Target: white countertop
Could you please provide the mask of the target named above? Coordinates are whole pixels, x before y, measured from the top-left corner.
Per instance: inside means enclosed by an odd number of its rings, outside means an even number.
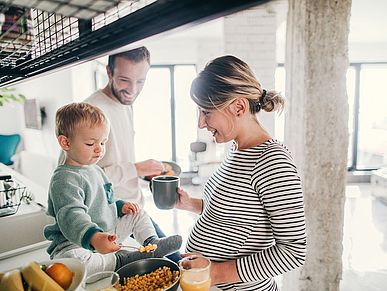
[[[7,166],[1,163],[0,164],[0,175],[11,175],[13,180],[19,184],[26,186],[26,190],[32,193],[34,198],[34,201],[39,203],[45,206],[47,206],[47,196],[48,190],[39,185],[31,180],[24,176]]]
[[[33,197],[32,203],[28,204],[24,202],[20,204],[19,208],[13,206],[12,208],[18,211],[14,214],[0,217],[0,234],[3,239],[0,242],[0,261],[6,260],[9,262],[1,267],[8,269],[12,266],[8,264],[15,257],[21,254],[30,252],[40,248],[46,248],[49,242],[43,237],[43,230],[44,226],[52,222],[52,218],[47,216],[45,207],[47,204],[47,190],[10,168],[0,163],[0,175],[11,175],[13,181],[22,186],[26,187],[26,191],[32,193]],[[16,196],[16,204],[19,202],[20,196]],[[4,191],[0,194],[4,195]],[[20,193],[14,195],[22,195]]]

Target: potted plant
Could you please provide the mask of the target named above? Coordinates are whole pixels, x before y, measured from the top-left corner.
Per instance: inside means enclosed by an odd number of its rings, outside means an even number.
[[[24,103],[24,102],[26,99],[26,98],[23,94],[15,93],[14,94],[15,89],[14,89],[3,87],[4,88],[0,88],[0,106],[3,106],[5,103],[15,101],[15,102]]]

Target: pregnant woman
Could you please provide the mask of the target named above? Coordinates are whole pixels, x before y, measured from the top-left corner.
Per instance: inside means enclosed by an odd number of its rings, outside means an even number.
[[[211,260],[211,283],[223,290],[279,290],[273,278],[304,264],[306,252],[306,243],[305,220],[301,182],[292,158],[286,147],[271,137],[258,120],[256,115],[261,111],[271,112],[283,109],[284,99],[277,91],[263,89],[247,64],[234,56],[224,56],[212,60],[191,84],[191,97],[199,108],[199,128],[209,130],[218,144],[232,141],[232,147],[220,166],[206,182],[203,199],[190,197],[186,191],[179,189],[179,200],[175,208],[191,211],[200,215],[191,232],[187,244],[187,252],[199,253]]]

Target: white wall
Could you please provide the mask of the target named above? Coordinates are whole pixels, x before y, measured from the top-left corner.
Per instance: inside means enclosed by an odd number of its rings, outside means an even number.
[[[0,134],[13,134],[18,133],[20,134],[24,125],[24,119],[22,119],[23,111],[23,107],[21,104],[12,102],[13,103],[6,103],[5,105],[1,106],[0,107]]]
[[[160,64],[195,64],[197,60],[196,40],[189,40],[182,42],[181,40],[172,38],[163,40],[153,41],[145,44],[151,53],[151,63],[155,65]]]
[[[89,61],[91,62],[84,63],[76,66],[71,69],[72,95],[71,100],[75,102],[80,102],[82,101],[94,92],[95,86],[95,72],[97,64],[93,61]]]
[[[387,42],[377,43],[378,42],[373,43],[371,42],[365,43],[353,42],[349,44],[349,58],[350,62],[387,62]]]
[[[39,103],[40,107],[44,107],[47,114],[46,119],[41,130],[27,129],[22,126],[21,131],[24,143],[25,150],[32,152],[55,157],[58,149],[55,138],[53,134],[54,130],[54,124],[55,112],[58,107],[72,100],[71,69],[67,69],[45,76],[29,80],[14,86],[17,91],[25,95],[29,99],[37,99]],[[23,120],[24,116],[15,116],[15,119],[19,118]]]

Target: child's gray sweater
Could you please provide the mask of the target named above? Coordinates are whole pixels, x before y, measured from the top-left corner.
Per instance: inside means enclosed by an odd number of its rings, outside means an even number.
[[[118,217],[122,216],[121,210],[124,202],[120,200],[115,201],[112,187],[102,169],[96,165],[85,166],[81,167],[64,165],[60,165],[55,170],[49,186],[48,203],[48,207],[47,214],[55,218],[55,223],[45,227],[44,232],[45,237],[52,242],[46,251],[51,254],[58,245],[68,241],[74,243],[87,249],[93,249],[90,244],[90,240],[93,234],[97,232],[114,232]]]

